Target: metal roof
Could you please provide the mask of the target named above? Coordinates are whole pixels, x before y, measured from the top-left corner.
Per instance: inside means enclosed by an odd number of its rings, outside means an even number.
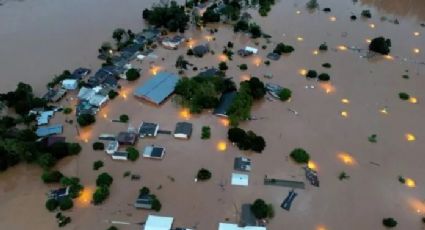
[[[63,131],[63,125],[59,124],[55,124],[57,125],[53,125],[45,127],[39,127],[36,131],[37,136],[42,137],[44,137],[56,134],[61,134]]]
[[[135,90],[134,94],[135,96],[143,98],[156,104],[160,104],[169,96],[173,93],[176,85],[179,79],[177,75],[167,72],[161,72],[155,75],[150,79],[142,86]]]
[[[219,116],[223,116],[227,117],[227,110],[229,109],[233,102],[237,94],[236,90],[231,92],[223,93],[220,99],[219,105],[214,109],[213,114]]]
[[[190,137],[192,133],[192,129],[193,125],[191,123],[185,122],[178,122],[176,125],[176,127],[174,133],[177,134],[184,134]]]
[[[149,215],[146,222],[144,229],[145,230],[170,230],[172,227],[173,221],[173,217],[165,217],[159,216]]]

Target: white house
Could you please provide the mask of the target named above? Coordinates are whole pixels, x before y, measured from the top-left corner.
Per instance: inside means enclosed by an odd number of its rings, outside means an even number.
[[[119,147],[119,145],[118,141],[112,141],[108,142],[108,143],[105,149],[105,150],[107,154],[111,155],[117,151]]]
[[[174,217],[166,217],[151,215],[149,215],[145,224],[144,229],[145,230],[171,230],[173,222]]]
[[[128,153],[126,152],[121,152],[117,151],[115,152],[111,155],[112,157],[112,159],[117,160],[128,160]]]
[[[150,146],[146,146],[143,153],[143,157],[148,158],[159,159],[163,159],[163,158],[165,154],[165,148],[161,147],[156,147],[152,145],[148,145]]]
[[[226,223],[219,223],[219,225],[218,230],[267,230],[266,227],[258,226],[250,226],[240,227],[236,224]]]
[[[246,46],[244,50],[250,52],[254,54],[257,54],[258,53],[258,49],[254,48],[255,47]]]
[[[74,90],[78,88],[78,81],[75,79],[66,79],[62,81],[62,88],[66,89],[67,90]]]
[[[232,185],[241,186],[248,186],[249,182],[249,176],[245,174],[233,173],[232,174],[231,179],[231,183]]]
[[[90,104],[97,107],[101,107],[102,105],[108,101],[109,97],[107,96],[102,95],[98,94],[96,94],[92,96],[89,101]]]

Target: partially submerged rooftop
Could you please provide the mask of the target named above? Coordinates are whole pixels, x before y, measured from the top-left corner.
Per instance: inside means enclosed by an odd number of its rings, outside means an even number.
[[[143,153],[143,157],[147,158],[162,159],[163,159],[165,152],[165,148],[161,147],[157,147],[153,145],[149,145],[151,146],[146,146]]]
[[[149,137],[155,137],[157,134],[159,129],[159,125],[155,123],[146,122],[142,122],[142,123],[139,128],[139,134],[140,138]]]
[[[191,137],[192,133],[193,126],[192,123],[186,122],[178,122],[176,125],[176,127],[174,133],[174,137],[177,138],[188,139]]]
[[[232,104],[237,94],[237,92],[236,91],[233,91],[229,92],[223,93],[220,99],[219,105],[214,109],[213,114],[217,116],[227,117],[228,116],[227,113],[228,110]]]
[[[179,78],[176,74],[171,73],[167,72],[161,72],[155,75],[141,86],[135,90],[134,95],[137,97],[144,99],[157,105],[159,105],[167,99],[174,91]]]

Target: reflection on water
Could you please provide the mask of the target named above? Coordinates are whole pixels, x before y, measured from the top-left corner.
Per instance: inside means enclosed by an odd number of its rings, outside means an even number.
[[[406,17],[415,17],[420,20],[425,20],[425,2],[422,0],[411,0],[407,1],[393,0],[359,0],[362,4],[375,7],[379,10],[386,12],[384,13],[394,14],[395,16]]]

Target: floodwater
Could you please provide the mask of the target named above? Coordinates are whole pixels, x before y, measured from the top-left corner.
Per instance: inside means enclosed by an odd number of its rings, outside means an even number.
[[[381,229],[382,218],[393,217],[398,220],[400,229],[422,229],[421,217],[425,211],[424,160],[423,156],[425,129],[423,119],[425,93],[422,89],[425,84],[425,47],[425,28],[420,27],[425,11],[421,0],[400,4],[363,0],[358,2],[329,0],[320,2],[320,7],[332,7],[332,13],[306,11],[303,1],[279,1],[267,18],[259,18],[255,11],[250,11],[263,30],[273,36],[270,44],[258,38],[259,55],[249,58],[241,58],[235,55],[227,74],[238,82],[252,76],[293,89],[293,99],[289,102],[267,101],[257,102],[251,114],[262,119],[241,124],[242,128],[250,129],[265,137],[267,146],[262,154],[244,153],[228,143],[226,151],[219,151],[216,144],[226,140],[226,128],[221,120],[206,113],[188,118],[181,117],[180,110],[171,100],[160,107],[153,107],[130,96],[135,87],[148,79],[152,74],[149,67],[152,60],[160,70],[176,72],[174,65],[177,56],[186,53],[187,46],[174,51],[157,48],[154,53],[161,58],[132,64],[143,69],[142,77],[137,83],[123,84],[122,96],[112,101],[100,112],[95,126],[81,131],[79,137],[74,126],[66,124],[65,133],[68,139],[82,142],[83,152],[78,156],[65,159],[56,166],[66,175],[79,176],[89,192],[94,189],[96,176],[105,170],[114,177],[110,198],[101,206],[92,206],[84,199],[78,200],[72,211],[65,214],[74,218],[68,229],[106,229],[112,221],[123,221],[133,224],[117,226],[121,229],[140,229],[137,224],[144,221],[149,212],[134,209],[132,205],[140,188],[147,185],[164,205],[159,215],[176,217],[174,226],[194,227],[204,230],[217,229],[218,222],[239,222],[240,205],[261,198],[274,205],[275,215],[267,229],[312,229]],[[1,91],[12,90],[18,81],[30,82],[41,93],[49,77],[65,69],[86,66],[94,69],[100,65],[96,59],[97,49],[103,41],[108,40],[116,27],[130,28],[136,31],[142,28],[141,11],[152,3],[145,1],[41,1],[6,2],[0,9],[0,57]],[[41,171],[36,167],[21,165],[0,175],[0,223],[8,229],[57,229],[54,216],[44,209],[45,193],[52,187],[43,185],[39,179]],[[92,152],[91,145],[100,133],[113,133],[127,129],[128,125],[109,121],[124,113],[130,116],[130,124],[136,127],[143,121],[158,122],[163,130],[173,130],[175,122],[188,119],[194,124],[193,138],[188,141],[175,140],[169,136],[140,140],[137,148],[152,144],[166,146],[167,154],[162,161],[139,159],[136,163],[112,161],[104,152]],[[289,152],[296,147],[302,147],[308,151],[317,167],[321,184],[320,188],[307,186],[305,190],[299,190],[290,213],[278,207],[290,189],[281,187],[267,187],[262,184],[264,176],[287,179],[304,180],[303,170],[288,159]],[[230,27],[220,26],[214,41],[206,31],[191,29],[185,34],[197,44],[209,42],[216,54],[199,59],[190,57],[185,58],[199,68],[216,65],[224,58],[219,54],[227,41],[233,41],[236,49],[257,44],[246,35],[233,33]],[[229,182],[235,156],[248,155],[253,161],[249,187],[232,187]],[[392,39],[392,57],[360,58],[363,54],[348,48],[367,49],[367,40],[381,35]],[[266,54],[272,50],[278,41],[295,46],[295,52],[268,66],[263,64]],[[313,69],[331,74],[331,83],[323,84],[307,80],[298,73],[303,69]],[[193,179],[198,169],[203,167],[211,170],[213,177],[209,182],[195,183]],[[371,9],[373,19],[352,21],[348,18],[353,14],[359,15],[362,9]],[[417,187],[411,189],[397,182],[400,175],[414,179]],[[397,94],[403,91],[419,99],[417,104],[401,101]],[[201,128],[205,124],[212,128],[211,140],[200,140]],[[131,181],[122,175],[127,171],[141,175],[141,181]],[[315,55],[314,51],[322,42],[328,42],[329,51]],[[92,171],[92,162],[103,159],[105,166],[99,171]],[[71,96],[61,104],[69,107],[76,103]],[[414,134],[417,140],[409,143],[404,136],[408,133]],[[344,171],[351,177],[341,182],[337,176]],[[52,123],[65,121],[65,115],[57,114]],[[373,144],[366,139],[376,133],[379,141]],[[241,72],[236,65],[248,63],[248,70]],[[331,69],[322,69],[321,64],[327,62],[333,64]],[[273,79],[263,79],[264,74],[273,73]],[[194,71],[185,71],[188,76],[195,75]],[[401,22],[397,25],[391,22],[396,18]],[[22,216],[22,221],[16,221],[16,215]],[[295,116],[289,109],[297,111],[299,115]],[[407,80],[401,77],[405,74],[411,77]],[[268,45],[266,50],[261,49],[261,45]]]

